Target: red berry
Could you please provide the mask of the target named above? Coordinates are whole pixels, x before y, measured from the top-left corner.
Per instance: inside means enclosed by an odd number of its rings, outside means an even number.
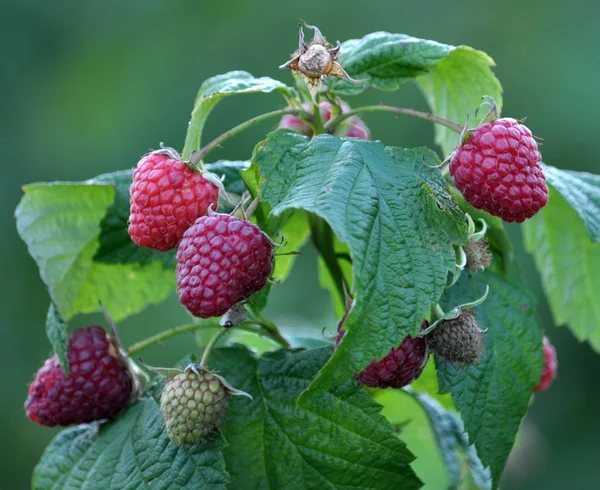
[[[206,215],[210,206],[217,207],[219,196],[219,188],[202,175],[187,168],[183,162],[163,153],[155,152],[142,158],[133,173],[133,180],[130,190],[130,199],[131,209],[128,232],[136,244],[161,251],[165,251],[176,247],[184,233],[198,217]]]
[[[361,372],[355,375],[356,379],[362,384],[369,387],[380,388],[401,388],[413,382],[420,376],[424,369],[428,358],[428,352],[425,341],[422,337],[413,338],[409,335],[404,340],[399,347],[391,350],[385,357],[380,360],[374,360]],[[345,334],[345,330],[339,330],[335,345],[339,344]],[[428,324],[425,320],[421,328],[427,328]]]
[[[354,137],[366,140],[369,140],[371,136],[368,128],[364,122],[357,116],[352,116],[340,123],[335,132],[335,135],[341,137]],[[308,124],[297,116],[292,114],[288,114],[283,116],[277,128],[283,128],[295,130],[307,136],[313,136],[312,129]],[[328,122],[332,117],[332,103],[325,101],[319,104],[321,117],[324,123]],[[350,106],[341,100],[340,105],[343,113],[350,111]],[[312,105],[307,102],[303,104],[303,108],[308,111],[312,111]]]
[[[51,357],[37,373],[35,378],[29,389],[29,394],[25,406],[28,417],[37,424],[48,426],[79,424],[98,420],[115,418],[127,405],[132,393],[133,381],[130,373],[103,329],[97,325],[74,330],[68,341],[68,355],[70,375],[66,376],[60,366],[57,356]]]
[[[222,315],[239,302],[248,298],[255,292],[264,287],[273,269],[273,246],[269,238],[256,225],[230,215],[213,213],[205,217],[201,217],[185,233],[177,250],[177,289],[180,301],[194,316],[205,318]]]
[[[534,391],[546,391],[552,383],[556,376],[557,372],[558,363],[555,349],[548,338],[544,335],[543,341],[544,363],[542,374],[539,383],[534,389]]]
[[[548,193],[537,144],[530,130],[525,126],[510,118],[502,118],[482,125],[475,129],[458,149],[452,158],[450,166],[450,172],[454,179],[454,183],[466,200],[476,208],[483,209],[492,215],[501,217],[506,222],[521,222],[535,215],[548,201]]]

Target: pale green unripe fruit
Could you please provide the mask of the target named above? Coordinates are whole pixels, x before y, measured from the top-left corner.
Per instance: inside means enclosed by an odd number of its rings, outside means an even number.
[[[168,378],[161,396],[161,403],[160,407],[169,439],[176,444],[181,445],[195,444],[207,438],[221,422],[227,405],[227,392],[221,381],[211,373],[205,372],[196,373],[192,369]]]

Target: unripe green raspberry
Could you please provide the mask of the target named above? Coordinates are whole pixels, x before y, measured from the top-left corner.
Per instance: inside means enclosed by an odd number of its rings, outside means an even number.
[[[168,378],[161,396],[161,413],[164,419],[169,439],[179,445],[195,444],[206,438],[221,423],[227,404],[227,391],[218,377],[209,372],[197,372],[188,368],[183,373],[177,374]]]
[[[455,319],[443,320],[435,329],[424,337],[430,349],[437,355],[459,366],[463,366],[473,364],[477,364],[481,355],[485,349],[482,340],[481,330],[475,318],[475,312],[467,310],[461,312],[459,316]]]

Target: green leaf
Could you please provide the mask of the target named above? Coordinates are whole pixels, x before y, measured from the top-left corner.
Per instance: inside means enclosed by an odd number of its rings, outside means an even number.
[[[478,453],[484,465],[489,466],[496,487],[515,439],[521,421],[527,410],[533,387],[539,382],[543,361],[541,332],[535,320],[535,300],[521,283],[514,269],[509,283],[502,275],[486,270],[470,276],[464,273],[459,282],[444,295],[442,305],[446,311],[458,305],[482,297],[486,284],[491,288],[488,297],[483,304],[475,308],[478,323],[486,330],[484,336],[486,350],[479,363],[460,369],[438,357],[436,361],[441,393],[450,392],[464,422],[471,444],[475,444]]]
[[[433,429],[439,449],[451,478],[451,488],[458,488],[469,476],[473,478],[476,488],[489,489],[492,485],[489,469],[484,468],[473,445],[469,445],[468,438],[464,431],[463,423],[455,412],[446,409],[433,398],[426,394],[410,391],[426,412]]]
[[[224,444],[222,438],[218,438],[199,447],[187,448],[176,446],[168,440],[157,402],[149,398],[137,402],[115,421],[102,425],[83,425],[65,430],[58,434],[47,448],[34,472],[32,486],[33,490],[78,490],[84,488],[91,490],[122,490],[146,488],[169,490],[181,490],[193,488],[212,489],[225,489],[229,479],[225,470],[222,448]]]
[[[329,347],[307,351],[280,350],[268,353],[257,359],[245,348],[216,349],[210,359],[214,366],[233,386],[250,394],[254,398],[233,397],[222,429],[229,444],[224,450],[227,469],[231,476],[231,488],[283,488],[290,490],[353,488],[359,489],[420,488],[420,483],[410,466],[413,457],[402,442],[397,438],[392,427],[379,412],[381,407],[352,381],[338,387],[334,393],[323,393],[304,408],[296,408],[296,399],[333,352]]]
[[[496,63],[485,53],[466,46],[461,46],[450,53],[448,57],[431,67],[428,73],[419,77],[417,83],[423,92],[434,114],[462,125],[467,123],[467,113],[474,117],[474,111],[482,101],[482,96],[487,95],[494,97],[500,111],[502,107],[502,87],[491,69]],[[449,155],[457,146],[459,142],[459,136],[449,128],[439,125],[435,126],[436,143],[442,148],[444,155]],[[471,127],[477,122],[471,117]]]
[[[188,128],[182,155],[183,159],[187,161],[193,153],[199,149],[204,125],[210,113],[218,102],[224,97],[239,94],[264,92],[268,93],[277,91],[286,96],[291,92],[288,87],[279,81],[266,77],[256,78],[246,71],[233,71],[207,79],[201,86],[197,95]]]
[[[556,324],[567,325],[579,341],[588,341],[594,350],[600,353],[600,307],[598,300],[600,293],[600,243],[593,243],[582,220],[564,197],[551,186],[548,205],[535,216],[524,223],[522,228],[526,248],[532,255],[543,279],[542,285],[549,302]],[[570,193],[572,200],[587,187],[579,181],[580,190],[565,191]]]
[[[408,80],[428,72],[431,67],[444,58],[452,51],[455,47],[427,40],[419,39],[402,34],[396,34],[385,32],[373,32],[360,39],[348,40],[342,44],[340,54],[340,63],[351,77],[361,82],[354,83],[338,78],[330,78],[330,89],[341,95],[354,95],[369,87],[373,87],[382,90],[396,90]]]
[[[424,161],[434,164],[437,157],[427,149],[386,148],[379,142],[371,142],[354,139],[343,140],[323,134],[312,140],[294,133],[277,131],[257,147],[253,161],[260,169],[263,179],[261,188],[262,198],[273,206],[273,214],[278,215],[290,209],[301,208],[316,214],[328,222],[339,239],[350,247],[353,260],[355,305],[345,324],[349,331],[333,358],[323,370],[316,385],[311,386],[311,392],[316,394],[316,387],[325,391],[360,371],[375,358],[380,358],[399,345],[407,334],[415,334],[432,303],[436,303],[445,286],[448,271],[453,269],[455,260],[452,245],[466,241],[466,220],[446,190],[446,183],[437,172],[424,165]]]
[[[582,220],[589,235],[594,243],[600,242],[600,175],[583,172],[561,170],[552,166],[546,165],[544,169],[548,183],[552,185],[573,208]]]
[[[174,276],[172,268],[167,268],[158,260],[149,263],[109,264],[93,261],[100,246],[101,222],[115,201],[117,181],[113,184],[92,180],[84,182],[62,182],[30,184],[24,187],[25,194],[16,210],[17,228],[39,268],[42,279],[49,289],[49,293],[62,318],[67,321],[76,314],[99,311],[102,302],[116,322],[139,311],[149,304],[162,301],[174,288]]]
[[[213,163],[204,164],[206,171],[216,174],[221,179],[226,190],[229,193],[240,195],[247,189],[241,175],[242,172],[247,170],[250,166],[251,162],[247,161],[234,161],[220,160]]]
[[[51,302],[47,315],[46,322],[46,333],[54,352],[57,356],[60,364],[66,376],[69,376],[70,369],[67,355],[68,345],[67,327],[54,302]]]

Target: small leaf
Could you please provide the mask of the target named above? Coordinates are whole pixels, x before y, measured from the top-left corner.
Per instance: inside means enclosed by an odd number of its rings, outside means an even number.
[[[51,303],[47,313],[46,326],[46,333],[54,352],[57,356],[60,364],[66,376],[69,376],[70,371],[68,357],[67,358],[68,344],[67,326],[60,314],[53,301]]]
[[[24,187],[25,194],[16,210],[17,228],[39,268],[42,279],[49,289],[49,293],[62,318],[67,321],[78,313],[87,313],[99,311],[102,302],[116,322],[139,311],[149,304],[162,301],[174,288],[173,268],[167,268],[158,260],[149,263],[109,264],[93,261],[100,246],[101,222],[115,200],[117,181],[112,184],[92,180],[84,182],[62,182],[30,184]]]
[[[423,92],[434,114],[462,125],[466,124],[467,114],[471,114],[470,127],[476,126],[477,122],[474,117],[474,112],[481,103],[484,95],[492,96],[495,100],[500,111],[502,107],[502,87],[491,69],[496,63],[485,53],[466,46],[461,46],[452,51],[447,58],[432,66],[427,74],[421,76],[417,79],[417,83]],[[444,155],[448,155],[459,145],[459,135],[449,128],[439,125],[435,125],[435,141],[442,149]],[[485,109],[481,116],[485,115]]]
[[[435,154],[425,149],[386,148],[380,143],[354,139],[342,140],[332,136],[324,135],[309,139],[294,133],[276,131],[257,148],[252,162],[260,168],[263,179],[261,197],[271,205],[275,216],[299,207],[316,214],[328,222],[339,239],[350,247],[353,261],[355,306],[347,321],[348,334],[318,379],[319,390],[326,390],[346,380],[376,358],[380,358],[399,345],[407,334],[416,333],[431,304],[437,302],[445,286],[448,271],[453,269],[455,260],[452,245],[466,241],[466,220],[447,191],[445,182],[437,172],[424,165],[424,161],[435,163]],[[310,393],[316,393],[316,385],[312,385]]]
[[[296,408],[296,400],[331,354],[331,347],[302,351],[284,350],[268,353],[257,360],[246,348],[215,349],[211,358],[215,368],[234,386],[252,395],[252,399],[233,397],[230,403],[229,413],[222,427],[225,437],[229,444],[224,450],[227,470],[231,474],[231,488],[284,488],[288,490],[351,488],[361,489],[420,488],[420,483],[410,466],[413,457],[396,435],[392,427],[379,412],[381,408],[361,389],[352,381],[316,398],[305,408]]]
[[[434,399],[426,394],[410,391],[419,402],[428,415],[430,421],[433,428],[439,449],[451,477],[452,488],[458,488],[470,475],[473,479],[477,489],[489,489],[492,485],[489,469],[485,469],[478,456],[474,446],[469,445],[468,438],[464,431],[463,423],[455,412],[446,409]]]
[[[290,92],[289,87],[278,81],[267,77],[255,78],[249,73],[242,71],[233,71],[207,79],[201,86],[197,95],[189,124],[182,155],[183,159],[187,161],[193,153],[199,149],[204,125],[210,113],[217,103],[224,97],[238,94],[263,92],[268,93],[276,91],[288,96]]]
[[[547,181],[554,189],[560,193],[576,212],[582,220],[588,233],[591,238],[592,242],[600,242],[600,175],[597,175],[585,172],[563,170],[547,165],[544,168]]]
[[[396,90],[407,81],[427,72],[430,67],[445,58],[455,47],[427,40],[419,39],[402,34],[394,34],[386,32],[373,32],[360,39],[348,40],[342,44],[340,54],[340,63],[351,77],[361,82],[353,83],[337,78],[329,80],[330,89],[341,95],[354,95],[369,87],[385,90]]]
[[[58,434],[45,451],[34,472],[32,486],[33,490],[49,490],[53,489],[72,490],[84,488],[91,490],[119,490],[145,488],[168,490],[181,490],[193,488],[224,490],[229,480],[225,467],[222,451],[225,442],[219,437],[201,446],[190,448],[179,447],[168,440],[157,402],[149,398],[137,402],[116,420],[103,425],[83,425],[65,430]]]
[[[523,223],[523,235],[526,248],[532,255],[543,279],[542,285],[552,311],[556,324],[567,325],[579,341],[588,341],[594,350],[600,353],[600,308],[597,303],[600,292],[600,243],[594,243],[586,231],[584,223],[576,211],[587,214],[581,207],[581,203],[586,202],[581,196],[589,190],[585,182],[573,182],[578,188],[572,190],[562,189],[578,207],[573,210],[572,204],[551,186],[549,203],[537,215]],[[588,214],[588,232],[593,229],[594,217]],[[573,178],[563,171],[565,182]],[[558,174],[551,170],[553,180]],[[595,208],[590,200],[590,212]]]
[[[486,350],[479,363],[460,369],[438,357],[436,361],[441,393],[450,393],[464,422],[470,443],[475,445],[482,462],[490,467],[493,480],[496,487],[515,439],[521,421],[527,410],[533,387],[539,382],[543,360],[540,329],[535,320],[535,300],[522,284],[514,267],[509,282],[503,276],[489,270],[479,272],[471,276],[463,274],[459,282],[443,296],[442,307],[449,310],[455,306],[481,297],[488,284],[491,289],[485,302],[475,308],[478,323],[485,329],[484,338]]]

